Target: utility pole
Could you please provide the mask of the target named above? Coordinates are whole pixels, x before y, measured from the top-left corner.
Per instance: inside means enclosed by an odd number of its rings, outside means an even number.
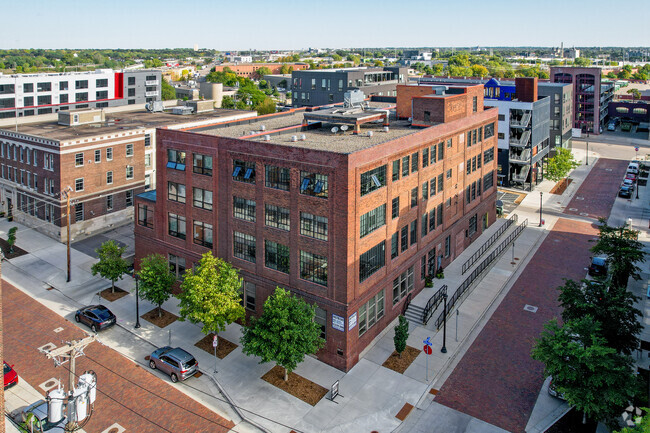
[[[71,282],[71,254],[70,243],[71,239],[70,228],[71,224],[70,217],[70,197],[72,189],[68,185],[62,192],[66,197],[66,209],[67,231],[66,251],[67,255],[67,275],[66,282]]]
[[[96,340],[96,335],[92,335],[86,337],[79,341],[75,340],[70,341],[64,346],[45,352],[47,357],[54,360],[56,366],[59,366],[66,362],[66,358],[70,361],[68,399],[67,407],[68,417],[64,432],[69,433],[74,432],[82,428],[84,423],[81,426],[77,424],[76,419],[77,415],[74,409],[75,403],[75,382],[76,358],[84,355],[83,351],[88,345]]]

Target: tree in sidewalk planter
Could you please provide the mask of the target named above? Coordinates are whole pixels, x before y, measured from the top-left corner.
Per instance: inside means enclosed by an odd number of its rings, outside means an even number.
[[[91,267],[92,276],[98,274],[102,277],[111,281],[112,285],[111,292],[115,293],[115,283],[118,279],[122,279],[128,268],[128,263],[121,257],[127,247],[122,247],[112,240],[103,243],[96,251],[100,260]]]
[[[190,269],[186,270],[181,286],[181,292],[178,296],[180,303],[180,320],[202,325],[201,332],[208,336],[211,332],[216,335],[225,330],[226,326],[237,320],[245,317],[244,307],[240,304],[242,281],[237,271],[232,265],[218,257],[214,257],[211,252],[205,252],[200,260],[195,270]]]
[[[564,179],[568,183],[568,174],[574,169],[580,166],[579,162],[575,160],[571,150],[563,148],[557,147],[555,156],[549,159],[547,163],[546,173],[546,177],[554,182],[558,182]]]
[[[407,319],[403,315],[399,315],[399,324],[395,327],[395,331],[394,340],[395,350],[398,354],[400,358],[405,349],[406,349],[408,336],[409,336],[409,324]]]
[[[608,280],[598,279],[577,281],[565,280],[565,285],[558,288],[561,292],[558,298],[563,308],[562,318],[565,323],[588,315],[600,324],[600,332],[605,341],[607,346],[615,349],[618,354],[631,355],[637,348],[639,344],[638,336],[642,329],[639,319],[643,314],[634,305],[641,299],[624,288],[612,286]]]
[[[606,255],[608,258],[608,272],[611,277],[612,285],[621,288],[626,288],[630,277],[636,280],[640,280],[640,268],[636,265],[645,261],[645,254],[642,249],[643,245],[637,240],[638,236],[638,231],[632,230],[626,226],[614,227],[608,225],[605,220],[600,218],[599,237],[595,245],[591,248],[591,252],[598,255]]]
[[[136,274],[139,280],[138,289],[139,298],[154,303],[158,308],[158,317],[162,317],[162,312],[161,305],[171,297],[171,293],[172,287],[176,279],[175,275],[171,273],[168,262],[165,257],[159,254],[152,254],[141,259],[140,264],[140,269]]]
[[[294,296],[288,291],[278,287],[273,294],[265,301],[262,315],[257,318],[252,318],[250,324],[242,329],[243,335],[241,339],[244,354],[261,357],[260,363],[273,362],[285,369],[284,380],[288,381],[288,374],[293,371],[306,355],[315,353],[324,346],[325,341],[321,336],[321,326],[314,321],[315,313],[315,305],[309,305],[301,298]]]
[[[17,227],[11,227],[8,232],[7,243],[9,246],[9,253],[13,253],[14,251],[14,246],[16,242],[16,237]]]
[[[557,392],[565,397],[568,403],[583,413],[583,424],[588,418],[609,423],[620,414],[620,410],[632,400],[638,388],[638,380],[633,373],[631,357],[616,353],[615,349],[606,346],[606,341],[601,335],[600,324],[587,315],[579,319],[568,321],[561,327],[555,319],[546,324],[541,336],[536,342],[532,351],[532,357],[545,365],[545,375],[552,376]]]

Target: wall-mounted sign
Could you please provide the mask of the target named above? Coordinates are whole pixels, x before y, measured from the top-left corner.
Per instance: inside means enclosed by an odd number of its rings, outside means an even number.
[[[332,315],[332,327],[337,330],[342,331],[344,331],[345,323],[345,319],[344,317],[333,314]]]
[[[351,331],[357,324],[357,312],[355,312],[349,317],[348,322],[348,330]]]

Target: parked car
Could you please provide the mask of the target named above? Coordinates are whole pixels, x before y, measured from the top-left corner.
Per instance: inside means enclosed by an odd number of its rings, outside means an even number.
[[[158,369],[170,376],[172,382],[176,383],[179,379],[184,380],[198,372],[198,361],[188,352],[181,348],[173,348],[169,346],[165,346],[156,350],[150,355],[149,364],[150,368],[154,369]]]
[[[627,173],[631,173],[638,174],[639,172],[639,164],[636,162],[631,162],[628,166],[627,170],[626,171]]]
[[[613,123],[609,123],[607,127],[607,130],[610,131],[615,131],[616,129],[616,125]]]
[[[632,188],[628,186],[621,186],[620,190],[619,191],[618,196],[624,198],[631,198],[632,194]]]
[[[66,432],[65,427],[68,419],[64,416],[58,423],[51,423],[48,419],[48,404],[46,400],[41,399],[26,408],[13,419],[17,422],[20,423],[26,422],[30,413],[34,415],[33,424],[33,432],[62,433]]]
[[[631,172],[627,172],[629,173],[626,173],[625,178],[626,179],[633,180],[631,181],[636,182],[637,175]]]
[[[608,263],[607,258],[603,257],[592,257],[590,265],[588,269],[588,274],[591,276],[606,276],[608,269]]]
[[[635,183],[633,180],[625,178],[623,182],[622,181],[621,187],[624,186],[630,187],[630,189],[634,190],[635,184]]]
[[[5,390],[17,384],[18,382],[18,376],[12,365],[11,366],[6,363],[6,361],[3,361],[4,365],[4,388]]]
[[[566,399],[563,394],[557,392],[557,390],[554,385],[552,377],[551,378],[548,388],[548,393],[552,396],[558,398],[562,400],[566,400]]]
[[[115,325],[116,321],[116,316],[106,307],[102,305],[92,305],[79,309],[75,314],[75,320],[79,323],[83,323],[90,327],[91,330],[96,333],[98,331],[109,327]]]
[[[632,124],[628,122],[625,122],[621,124],[621,131],[626,132],[627,132],[631,131],[632,127]]]

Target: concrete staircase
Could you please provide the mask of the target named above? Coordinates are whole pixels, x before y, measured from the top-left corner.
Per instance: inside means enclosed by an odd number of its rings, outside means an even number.
[[[408,322],[413,322],[414,325],[421,326],[423,325],[423,318],[424,308],[410,303],[405,311],[404,316],[410,321]]]

